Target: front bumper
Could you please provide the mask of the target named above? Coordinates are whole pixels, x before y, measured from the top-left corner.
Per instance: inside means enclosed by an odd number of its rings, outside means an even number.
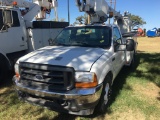
[[[94,88],[82,89],[78,89],[76,88],[72,90],[63,92],[53,92],[45,90],[27,87],[24,86],[19,83],[15,76],[14,75],[13,80],[14,84],[20,98],[28,102],[38,105],[43,106],[56,111],[61,112],[65,112],[70,114],[83,115],[89,115],[93,113],[95,107],[98,103],[102,90],[102,85],[100,85]]]

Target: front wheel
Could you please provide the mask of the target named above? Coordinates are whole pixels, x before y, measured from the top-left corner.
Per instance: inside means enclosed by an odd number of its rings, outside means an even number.
[[[97,103],[97,108],[96,106],[95,111],[99,112],[100,113],[104,113],[105,112],[107,107],[108,107],[110,98],[111,98],[111,76],[108,75],[105,79],[103,85],[102,93],[98,104]]]
[[[7,66],[6,62],[4,58],[0,56],[0,82],[5,80],[7,72]]]

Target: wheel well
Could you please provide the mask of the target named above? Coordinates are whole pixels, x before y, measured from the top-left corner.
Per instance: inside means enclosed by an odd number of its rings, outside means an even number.
[[[113,83],[113,75],[112,71],[109,71],[107,75],[105,76],[109,75],[111,77],[110,82],[112,86]]]
[[[2,54],[0,52],[0,59],[1,57],[3,61],[4,60],[7,66],[8,71],[11,66],[10,63],[6,57]]]

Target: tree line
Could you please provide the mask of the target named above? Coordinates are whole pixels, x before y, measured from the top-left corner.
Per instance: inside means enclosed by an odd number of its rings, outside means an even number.
[[[131,20],[132,24],[132,28],[143,26],[145,23],[146,25],[146,21],[143,20],[143,18],[137,15],[131,14],[129,14],[129,16]],[[77,17],[75,22],[73,23],[74,25],[79,24],[87,24],[88,22],[88,15],[86,14],[85,13],[82,17],[82,15]]]
[[[143,18],[137,15],[131,14],[129,14],[129,16],[132,22],[132,28],[133,28],[137,27],[138,28],[144,25],[145,23],[146,25],[146,21],[144,20],[143,19]],[[79,16],[76,18],[74,23],[73,24],[73,25],[80,24],[87,24],[88,22],[88,15],[86,14]],[[63,18],[62,18],[58,21],[63,22],[67,21]],[[52,21],[56,21],[54,18]]]

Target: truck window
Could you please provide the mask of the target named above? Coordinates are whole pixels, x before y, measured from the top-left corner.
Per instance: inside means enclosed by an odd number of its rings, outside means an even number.
[[[118,28],[116,26],[113,30],[113,40],[116,41],[121,44],[122,42],[121,35]]]
[[[111,42],[111,28],[104,26],[83,26],[81,27],[70,27],[63,29],[63,31],[59,34],[55,40],[55,44],[58,45],[58,44],[62,45],[73,46],[84,46],[101,47],[109,47]]]
[[[12,27],[19,27],[20,25],[20,24],[17,11],[12,11],[13,20],[13,24]],[[1,31],[3,27],[3,31],[5,29],[3,21],[3,13],[1,9],[0,12],[0,29]]]
[[[2,29],[3,25],[3,19],[2,10],[0,10],[0,31]]]
[[[12,11],[13,20],[13,24],[12,27],[19,27],[20,25],[20,24],[17,11]]]

